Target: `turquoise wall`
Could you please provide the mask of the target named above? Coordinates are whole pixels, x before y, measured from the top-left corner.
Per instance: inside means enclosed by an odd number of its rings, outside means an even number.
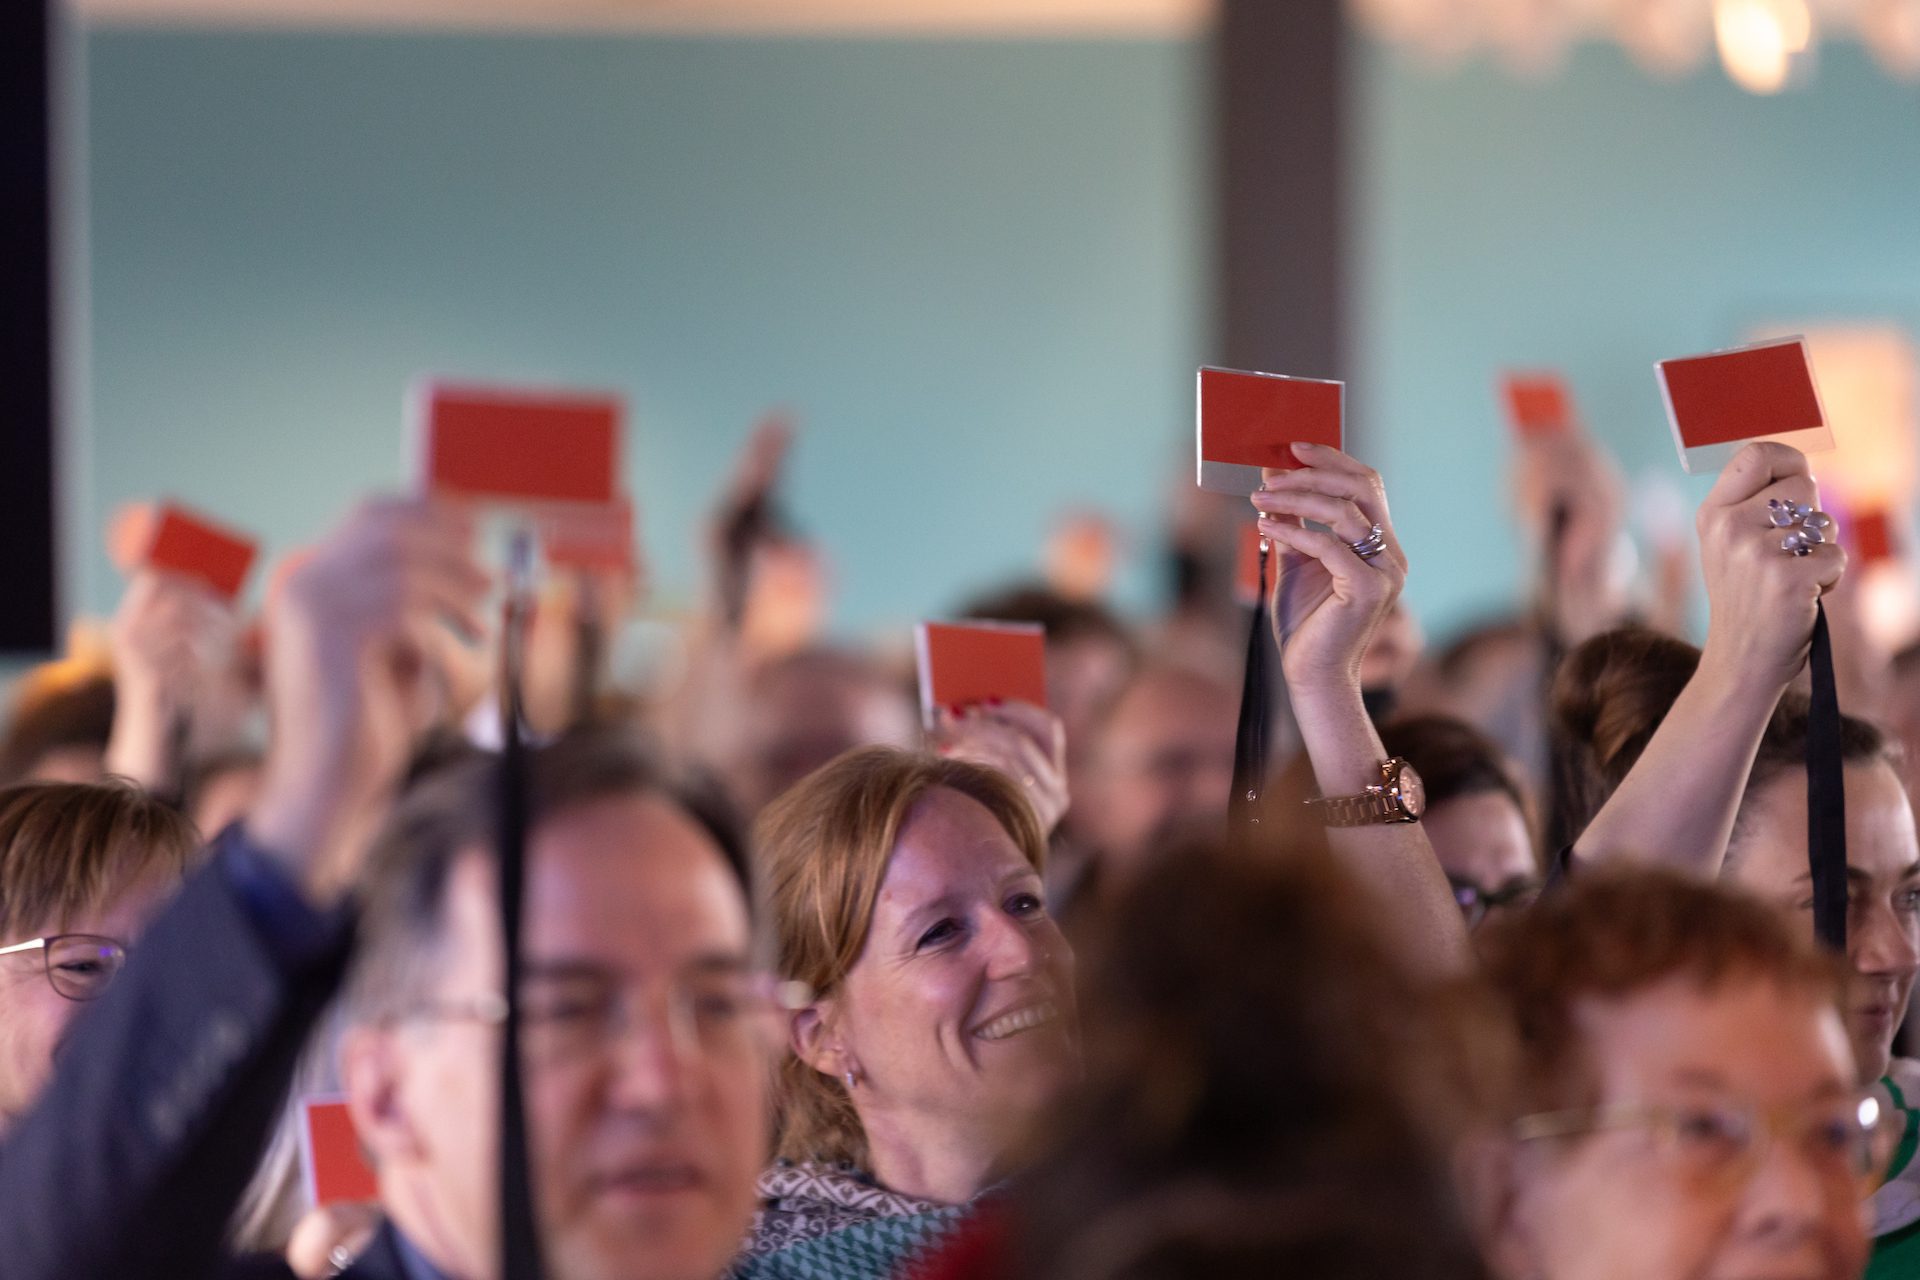
[[[1505,427],[1494,412],[1493,376],[1504,365],[1561,365],[1568,373],[1591,424],[1621,456],[1629,472],[1680,473],[1651,367],[1656,359],[1736,344],[1750,326],[1786,317],[1894,317],[1920,333],[1920,88],[1888,80],[1854,44],[1828,47],[1811,87],[1770,99],[1738,91],[1713,67],[1675,84],[1648,78],[1612,47],[1580,48],[1561,77],[1539,86],[1483,66],[1438,76],[1379,46],[1356,47],[1360,234],[1355,410],[1392,489],[1396,518],[1416,560],[1408,592],[1430,627],[1443,631],[1506,602],[1521,568],[1504,511]],[[1707,481],[1685,482],[1690,505],[1704,494]]]
[[[632,396],[631,478],[664,597],[685,598],[698,560],[697,520],[750,423],[769,404],[792,404],[804,424],[793,473],[793,508],[836,558],[843,625],[897,626],[1032,562],[1049,517],[1063,502],[1093,502],[1148,530],[1185,437],[1204,315],[1202,56],[1191,43],[1143,41],[820,41],[169,33],[104,29],[88,39],[92,212],[93,433],[85,503],[95,515],[126,499],[165,491],[202,504],[284,547],[319,532],[358,490],[402,481],[402,389],[424,369],[614,387]],[[110,607],[118,583],[90,532],[76,594],[94,609]]]

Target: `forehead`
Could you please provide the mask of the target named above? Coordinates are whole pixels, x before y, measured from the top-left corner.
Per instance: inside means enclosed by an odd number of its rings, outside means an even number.
[[[554,815],[536,829],[530,842],[523,924],[526,953],[530,959],[563,958],[639,972],[667,971],[698,957],[746,954],[751,932],[744,893],[713,840],[675,805],[655,796],[622,796],[589,802]],[[464,859],[449,890],[449,923],[464,955],[485,956],[497,946],[487,934],[498,930],[491,854]]]
[[[1881,883],[1899,881],[1920,867],[1920,838],[1916,837],[1914,812],[1901,780],[1889,764],[1879,761],[1847,765],[1845,772],[1848,868]],[[1792,769],[1767,784],[1753,800],[1753,812],[1745,825],[1733,870],[1741,880],[1763,890],[1786,885],[1807,873],[1807,779],[1803,769]]]
[[[1524,816],[1511,797],[1503,792],[1489,791],[1459,795],[1432,807],[1421,819],[1438,860],[1448,874],[1465,877],[1485,887],[1496,888],[1514,878],[1536,875],[1537,866]]]
[[[1852,1085],[1852,1058],[1844,1026],[1834,1005],[1813,992],[1784,988],[1763,977],[1731,978],[1707,991],[1689,978],[1675,977],[1620,998],[1591,997],[1576,1005],[1575,1019],[1604,1102],[1642,1100],[1681,1083],[1713,1081],[1713,1087],[1759,1103],[1789,1102]]]
[[[981,802],[944,786],[931,791],[913,806],[902,825],[883,880],[875,914],[891,910],[909,910],[930,899],[996,886],[1012,875],[1034,872],[1031,865],[1007,831]]]

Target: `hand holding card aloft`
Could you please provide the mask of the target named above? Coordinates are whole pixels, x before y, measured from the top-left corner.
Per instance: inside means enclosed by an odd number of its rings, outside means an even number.
[[[962,708],[997,701],[1024,701],[1043,708],[1046,704],[1044,628],[1037,624],[978,622],[962,624],[922,623],[915,629],[923,725],[931,732],[937,725],[936,708]]]
[[[586,572],[631,573],[637,565],[632,501],[623,496],[608,504],[558,506],[542,512],[538,524],[542,554],[550,567]]]
[[[221,599],[230,603],[237,598],[257,553],[257,544],[245,535],[180,506],[167,503],[152,518],[152,533],[139,563],[145,567],[166,571],[200,582]]]
[[[607,394],[429,383],[416,391],[416,417],[425,487],[433,495],[518,504],[575,503],[609,504],[615,501],[624,404],[619,397]]]
[[[1796,337],[1708,354],[1662,361],[1655,365],[1682,463],[1690,473],[1723,467],[1745,442],[1765,439],[1788,445],[1804,453],[1833,448],[1833,441],[1818,393],[1805,340]]]
[[[322,1207],[340,1203],[368,1202],[378,1199],[378,1180],[365,1158],[351,1120],[348,1104],[340,1097],[324,1096],[303,1099],[300,1138],[303,1175],[310,1205]]]
[[[1197,404],[1197,484],[1210,491],[1246,496],[1260,487],[1262,470],[1294,469],[1303,465],[1290,446],[1303,442],[1341,448],[1344,401],[1344,383],[1207,367],[1199,370]]]
[[[1577,424],[1570,390],[1564,377],[1556,372],[1510,372],[1502,377],[1501,395],[1511,428],[1522,439],[1558,435],[1575,430]]]

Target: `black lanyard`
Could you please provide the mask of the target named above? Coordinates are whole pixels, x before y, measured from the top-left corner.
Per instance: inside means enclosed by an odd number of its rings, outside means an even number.
[[[1806,751],[1808,786],[1808,850],[1816,937],[1833,950],[1844,953],[1847,945],[1847,867],[1844,781],[1839,710],[1828,621],[1822,605],[1818,605],[1810,649],[1810,691]]]

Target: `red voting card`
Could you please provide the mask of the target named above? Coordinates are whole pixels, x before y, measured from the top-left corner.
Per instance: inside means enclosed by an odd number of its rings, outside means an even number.
[[[1743,445],[1757,439],[1776,440],[1806,452],[1830,449],[1833,445],[1804,339],[1796,337],[1726,351],[1659,362],[1656,367],[1683,466],[1690,472],[1717,469]]]
[[[1563,376],[1553,372],[1513,373],[1503,375],[1501,387],[1502,397],[1510,423],[1516,434],[1524,438],[1560,434],[1574,429],[1576,424],[1570,390]]]
[[[1847,536],[1845,543],[1856,565],[1863,566],[1894,558],[1896,546],[1894,522],[1891,513],[1884,509],[1862,510],[1843,522],[1843,529]]]
[[[930,728],[935,724],[935,708],[973,705],[993,700],[1019,700],[1046,706],[1044,630],[1039,624],[974,622],[962,624],[922,623],[915,629],[923,722]]]
[[[425,478],[430,492],[511,503],[611,503],[617,496],[616,475],[625,404],[618,396],[603,394],[430,383],[417,392]]]
[[[257,544],[244,535],[179,506],[166,503],[152,518],[152,535],[139,562],[146,567],[172,572],[199,581],[226,601],[236,599],[257,553]]]
[[[542,549],[549,566],[586,571],[624,572],[632,570],[636,563],[633,507],[629,499],[622,497],[612,503],[559,507],[543,512],[538,524]]]
[[[1290,445],[1301,441],[1341,448],[1344,401],[1344,383],[1207,367],[1199,369],[1197,404],[1198,485],[1210,491],[1246,496],[1260,487],[1262,469],[1296,469],[1302,465],[1292,454]]]
[[[1235,577],[1235,599],[1244,606],[1252,606],[1258,602],[1260,586],[1260,536],[1256,522],[1249,520],[1241,525],[1237,546]],[[1269,595],[1276,589],[1281,552],[1279,546],[1272,546],[1267,558],[1266,588]]]
[[[344,1100],[337,1097],[315,1097],[302,1101],[301,1149],[304,1175],[310,1201],[316,1208],[338,1203],[371,1202],[379,1197],[374,1172],[366,1161]]]

